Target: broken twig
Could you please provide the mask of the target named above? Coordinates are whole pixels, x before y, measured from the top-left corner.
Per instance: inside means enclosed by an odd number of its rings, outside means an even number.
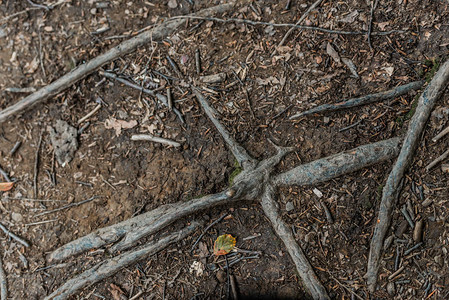
[[[400,96],[407,93],[412,90],[416,90],[422,87],[424,81],[418,81],[399,86],[390,90],[373,94],[367,95],[361,97],[344,100],[335,104],[325,104],[292,116],[291,115],[290,119],[297,119],[304,116],[316,113],[330,112],[354,107],[373,103]]]
[[[390,225],[394,205],[400,191],[400,184],[405,172],[412,160],[416,148],[420,140],[425,125],[437,99],[440,97],[446,87],[449,80],[449,61],[446,61],[440,68],[422,94],[419,99],[416,111],[410,122],[404,142],[401,151],[384,187],[378,215],[373,236],[371,241],[367,272],[367,277],[368,289],[374,293],[377,281],[377,276],[381,254],[383,241]]]
[[[37,217],[49,214],[74,207],[84,204],[93,200],[97,198],[97,196],[94,196],[90,198],[79,202],[73,203],[71,203],[62,207],[51,210],[46,211],[38,214],[34,215],[34,217]]]
[[[3,300],[7,300],[7,296],[8,292],[7,291],[7,282],[6,275],[3,268],[2,258],[1,256],[3,255],[0,255],[0,299]]]
[[[0,229],[7,235],[21,244],[26,247],[30,247],[30,244],[28,242],[21,238],[16,235],[7,229],[4,225],[0,223]]]
[[[140,134],[136,135],[131,136],[131,140],[136,141],[149,141],[164,144],[170,146],[176,147],[180,147],[181,145],[180,143],[167,139],[159,137],[154,136],[150,134]]]

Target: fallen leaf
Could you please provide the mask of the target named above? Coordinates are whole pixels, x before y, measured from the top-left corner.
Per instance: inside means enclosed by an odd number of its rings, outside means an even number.
[[[341,58],[342,62],[347,66],[355,78],[359,78],[359,76],[357,72],[357,69],[355,65],[351,59],[345,58]]]
[[[315,59],[317,64],[320,64],[323,60],[324,59],[320,56],[316,56]]]
[[[236,240],[232,235],[228,234],[224,234],[224,235],[219,236],[216,240],[214,244],[214,253],[216,256],[225,255],[232,251],[236,244]]]
[[[356,10],[353,11],[343,18],[339,20],[340,22],[347,23],[353,23],[359,14],[360,13]]]
[[[0,182],[0,191],[4,191],[2,192],[8,191],[12,189],[14,183],[12,182]]]
[[[134,127],[137,125],[137,121],[135,120],[128,121],[122,120],[118,120],[112,117],[111,117],[105,121],[105,127],[108,129],[114,129],[117,137],[118,136],[121,134],[122,129],[129,129]]]
[[[390,22],[388,20],[387,22],[383,22],[377,23],[378,26],[383,32],[388,24],[389,25]]]
[[[340,64],[341,60],[339,55],[337,51],[334,49],[330,43],[327,43],[327,47],[326,48],[327,54],[331,56],[337,64]]]

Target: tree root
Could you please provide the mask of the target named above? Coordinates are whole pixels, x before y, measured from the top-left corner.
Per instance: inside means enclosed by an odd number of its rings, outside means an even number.
[[[121,269],[147,256],[156,254],[172,244],[180,241],[196,230],[201,224],[198,222],[193,222],[192,224],[179,231],[162,237],[157,241],[150,241],[138,250],[126,252],[113,258],[107,259],[97,264],[93,267],[85,271],[81,274],[69,280],[63,285],[57,289],[51,294],[45,298],[47,300],[52,299],[56,299],[60,300],[65,299],[72,295],[76,292],[85,287],[113,275]]]
[[[410,122],[400,153],[384,187],[379,212],[370,246],[370,250],[367,269],[367,278],[368,288],[371,293],[375,291],[377,280],[377,276],[383,241],[390,225],[394,205],[400,191],[400,184],[405,172],[412,160],[416,148],[420,140],[425,125],[437,99],[441,96],[449,80],[449,60],[442,65],[422,94],[419,99],[417,109]]]
[[[50,260],[60,260],[85,251],[115,243],[110,249],[111,253],[129,248],[142,238],[158,231],[178,220],[186,216],[214,206],[222,205],[242,200],[256,200],[262,198],[262,207],[272,223],[276,232],[282,239],[296,266],[306,288],[311,294],[314,299],[328,299],[328,296],[302,251],[286,225],[279,216],[274,199],[274,188],[283,185],[307,185],[316,184],[385,160],[395,157],[398,152],[399,137],[385,141],[363,146],[292,169],[273,178],[270,176],[276,166],[287,153],[294,149],[274,146],[278,152],[274,155],[261,161],[251,158],[244,148],[237,143],[215,117],[216,113],[207,102],[206,98],[195,87],[193,90],[205,112],[217,128],[234,155],[238,158],[243,167],[243,171],[235,177],[233,185],[223,192],[188,201],[184,203],[168,204],[133,218],[111,226],[100,229],[86,236],[65,245],[56,250],[48,256]]]
[[[294,115],[290,117],[290,120],[299,118],[308,115],[316,113],[331,112],[335,111],[369,104],[400,96],[409,92],[409,91],[416,90],[422,87],[425,81],[416,81],[400,86],[396,87],[390,90],[373,94],[367,95],[360,97],[342,101],[335,104],[325,104],[300,113]]]
[[[324,287],[318,278],[303,251],[296,241],[291,230],[282,219],[278,210],[278,205],[275,201],[275,191],[271,185],[267,185],[264,193],[261,199],[261,204],[264,212],[270,221],[276,233],[283,242],[292,259],[301,278],[310,295],[315,299],[330,299]]]
[[[1,111],[0,112],[0,124],[14,115],[22,112],[59,93],[90,74],[103,65],[119,57],[129,53],[149,42],[161,40],[175,32],[175,30],[187,22],[187,19],[171,19],[152,29],[144,32],[114,47],[105,53],[76,68],[52,83],[42,88],[14,104]],[[240,2],[236,1],[231,3],[216,6],[199,11],[194,15],[201,16],[210,16],[228,11]]]

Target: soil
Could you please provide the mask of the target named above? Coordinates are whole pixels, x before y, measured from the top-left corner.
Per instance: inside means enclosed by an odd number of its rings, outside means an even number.
[[[194,20],[163,41],[156,41],[103,67],[149,88],[171,89],[175,105],[186,119],[183,124],[172,111],[136,90],[94,73],[53,98],[2,124],[0,131],[0,165],[16,182],[13,189],[0,195],[1,224],[33,245],[29,249],[3,235],[0,240],[1,257],[7,277],[9,299],[41,299],[68,280],[108,255],[103,249],[75,257],[58,264],[47,263],[46,257],[51,251],[98,228],[114,224],[167,203],[174,203],[221,191],[228,186],[235,167],[235,160],[217,131],[201,109],[185,83],[201,83],[195,68],[195,51],[201,52],[202,76],[224,72],[228,76],[224,82],[208,86],[211,105],[218,109],[220,120],[242,146],[256,159],[267,158],[275,152],[268,139],[282,146],[293,146],[298,149],[282,161],[277,172],[358,146],[404,134],[418,91],[384,102],[344,111],[310,116],[290,122],[289,116],[318,105],[385,90],[416,80],[430,78],[436,67],[448,54],[449,3],[445,1],[379,1],[374,13],[373,31],[402,30],[406,32],[371,37],[372,51],[364,35],[340,35],[297,29],[275,55],[271,54],[288,29]],[[227,264],[212,255],[214,239],[227,232],[237,238],[237,248],[252,252],[237,255],[249,256],[258,253],[257,258],[241,260],[230,268],[241,298],[274,299],[303,299],[307,297],[288,254],[257,203],[244,203],[220,207],[186,218],[170,226],[164,232],[174,231],[195,219],[204,219],[208,225],[226,212],[228,216],[209,230],[193,252],[189,251],[201,230],[173,246],[81,291],[72,299],[128,299],[140,293],[139,299],[222,299],[228,296],[228,275],[222,268]],[[50,10],[31,6],[31,2],[0,0],[0,110],[16,102],[28,94],[10,92],[7,88],[41,88],[144,28],[157,24],[172,16],[183,15],[218,4],[219,1],[157,1],[64,1]],[[379,274],[379,288],[372,299],[447,299],[449,294],[448,170],[439,165],[427,173],[425,167],[449,147],[447,137],[435,143],[431,139],[449,124],[449,99],[447,91],[439,101],[429,122],[397,203],[390,234],[394,236],[393,243],[385,252]],[[291,187],[280,190],[278,199],[284,219],[293,229],[297,239],[333,299],[350,299],[353,293],[366,300],[369,296],[364,277],[369,247],[383,186],[394,160],[315,186],[305,188]],[[349,31],[367,31],[371,9],[371,1],[324,1],[302,24]],[[239,7],[225,16],[279,23],[295,23],[314,1],[291,1],[290,9],[285,9],[287,1],[259,1]],[[103,107],[89,119],[89,125],[78,137],[78,147],[72,160],[63,167],[55,159],[49,131],[60,119],[79,129],[87,122],[77,123],[101,101]],[[413,232],[400,211],[404,205],[410,209],[415,221],[424,220],[423,244],[407,256],[404,252],[414,246]],[[175,148],[155,143],[131,141],[130,136],[138,133],[149,133],[180,142],[183,146]],[[351,59],[360,75],[357,79],[344,64],[338,63],[326,49],[329,43],[342,57]],[[404,270],[394,279],[387,278],[394,272],[397,252]],[[94,197],[91,201],[52,213],[38,214]],[[326,203],[335,222],[329,223],[320,202]],[[176,73],[166,59],[167,54],[177,63],[181,74]],[[191,270],[196,263],[204,268],[203,274]],[[23,143],[12,156],[9,152],[17,142]]]

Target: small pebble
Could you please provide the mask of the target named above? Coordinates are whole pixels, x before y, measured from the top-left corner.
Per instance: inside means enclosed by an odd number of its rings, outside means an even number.
[[[289,212],[293,210],[294,210],[294,206],[292,202],[290,201],[286,203],[286,207],[285,208],[287,212]]]
[[[390,296],[393,296],[394,295],[396,291],[395,290],[395,284],[393,282],[389,282],[387,285],[387,291]]]

